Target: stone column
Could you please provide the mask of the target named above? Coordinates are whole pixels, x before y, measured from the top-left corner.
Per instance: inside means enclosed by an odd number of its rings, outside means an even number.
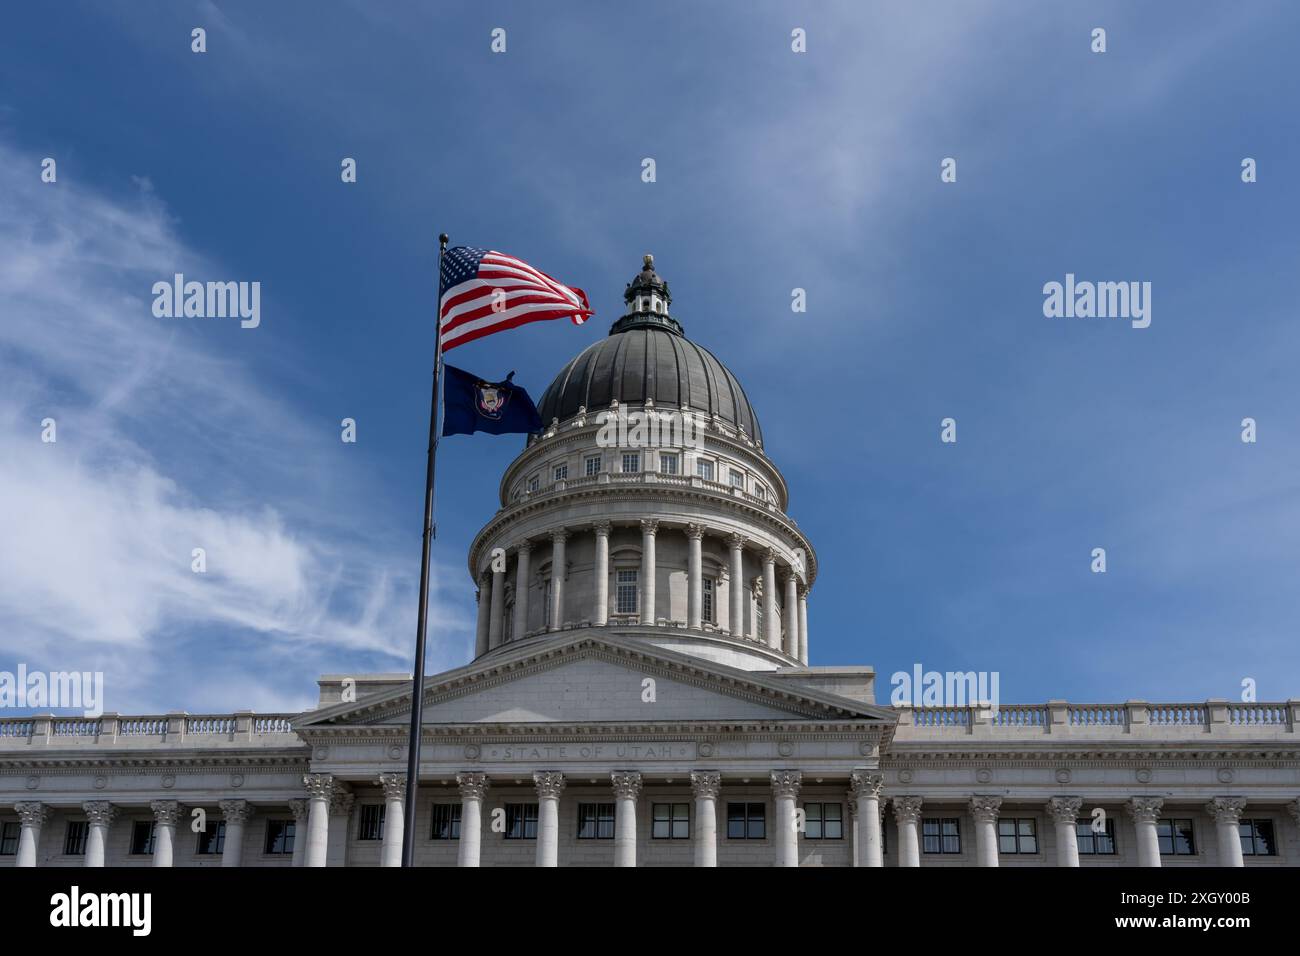
[[[1057,851],[1057,865],[1061,867],[1080,867],[1077,840],[1077,826],[1078,816],[1082,803],[1082,797],[1064,797],[1058,796],[1050,799],[1047,806],[1048,812],[1054,823]]]
[[[558,867],[558,805],[560,794],[565,784],[563,774],[555,771],[534,772],[534,780],[539,799],[538,828],[536,851],[536,867]]]
[[[610,776],[616,799],[614,850],[616,867],[635,867],[637,852],[636,803],[641,790],[642,782],[641,773],[613,771]]]
[[[404,773],[384,773],[379,775],[377,783],[383,788],[385,800],[381,856],[381,867],[401,867],[404,835],[404,805],[406,790],[406,777]]]
[[[884,780],[882,773],[865,770],[854,770],[850,779],[850,791],[856,806],[857,866],[883,867],[883,856],[879,800]]]
[[[293,799],[288,802],[289,809],[294,819],[294,841],[291,864],[294,868],[304,866],[309,818],[309,801],[305,799]]]
[[[797,574],[792,570],[785,575],[785,602],[783,610],[783,616],[786,634],[785,641],[785,652],[788,656],[798,659],[800,643],[798,615],[798,592],[799,582]]]
[[[694,867],[717,867],[717,842],[716,838],[717,824],[716,802],[720,792],[720,772],[711,772],[691,771],[690,778],[695,804]]]
[[[461,798],[461,812],[460,835],[457,865],[461,867],[479,867],[482,829],[482,805],[489,786],[487,774],[474,772],[462,772],[457,774],[456,778]]]
[[[921,796],[899,796],[892,800],[893,811],[897,827],[898,837],[899,867],[920,867],[920,850],[919,827],[923,802]]]
[[[774,550],[768,549],[763,556],[763,592],[764,626],[765,634],[760,636],[772,650],[781,650],[781,640],[780,623],[777,618],[775,561],[776,555]]]
[[[1219,855],[1219,865],[1226,867],[1244,867],[1244,861],[1239,828],[1240,818],[1246,807],[1247,801],[1245,797],[1221,796],[1213,799],[1206,805],[1206,811],[1215,818]]]
[[[651,625],[656,624],[656,562],[655,547],[656,535],[659,524],[658,520],[650,519],[642,519],[640,523],[642,530],[642,560],[640,589],[641,593],[640,623]]]
[[[611,523],[606,521],[596,523],[593,527],[595,535],[595,606],[593,610],[593,621],[596,626],[606,626],[608,619],[609,591],[609,538]]]
[[[855,794],[850,790],[846,795],[846,805],[848,809],[852,844],[851,866],[856,868],[861,865],[860,860],[859,834],[857,824],[857,806]]]
[[[504,604],[506,571],[502,570],[491,570],[491,591],[488,645],[490,650],[499,647],[502,641],[504,618]]]
[[[1162,798],[1150,797],[1135,797],[1130,799],[1126,809],[1134,821],[1137,839],[1138,865],[1145,867],[1161,867],[1161,861],[1157,831],[1156,827],[1163,804]]]
[[[796,810],[796,804],[801,784],[801,775],[799,771],[784,770],[771,772],[771,782],[775,800],[774,820],[776,857],[774,865],[782,867],[797,867],[799,863],[799,853]]]
[[[327,857],[329,838],[329,817],[330,801],[333,791],[333,777],[328,774],[306,774],[303,783],[308,794],[309,812],[304,863],[305,867],[326,867]]]
[[[350,817],[355,803],[355,795],[349,791],[347,785],[337,780],[329,804],[327,866],[343,867],[347,865],[347,860],[350,824]]]
[[[703,597],[702,580],[702,540],[704,533],[704,526],[696,524],[689,524],[686,530],[688,541],[688,603],[687,624],[690,629],[700,629],[702,625],[702,601]]]
[[[88,831],[84,865],[88,867],[105,867],[105,850],[108,830],[117,814],[117,808],[107,801],[91,801],[83,803],[83,809],[88,819]]]
[[[744,537],[738,534],[732,534],[726,538],[730,549],[731,567],[729,590],[730,608],[728,627],[729,633],[734,637],[741,638],[745,637],[744,620],[744,588],[743,559]]]
[[[975,821],[976,833],[977,865],[983,867],[995,867],[999,866],[997,823],[1002,798],[994,795],[977,795],[971,796],[970,809]]]
[[[49,820],[53,810],[39,802],[20,802],[14,805],[20,820],[20,834],[15,863],[16,867],[30,868],[36,866],[40,835],[43,827]]]
[[[486,573],[480,579],[480,586],[477,592],[478,608],[476,635],[475,656],[479,657],[486,653],[489,647],[491,591],[490,578]]]
[[[567,566],[566,543],[569,531],[562,529],[552,533],[551,594],[550,620],[547,625],[552,632],[560,630],[564,622],[564,589]]]
[[[800,648],[798,658],[805,666],[809,661],[807,613],[807,602],[808,590],[807,586],[800,586],[798,593],[799,643]]]
[[[225,827],[224,840],[221,863],[221,867],[240,867],[242,863],[242,854],[246,824],[252,814],[253,808],[246,800],[222,800],[218,804]],[[297,845],[295,838],[295,850]]]
[[[512,633],[512,640],[522,640],[527,630],[527,619],[529,578],[532,543],[526,540],[518,546],[516,568],[514,610]]]

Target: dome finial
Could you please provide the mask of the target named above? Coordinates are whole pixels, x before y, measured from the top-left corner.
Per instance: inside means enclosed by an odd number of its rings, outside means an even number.
[[[654,259],[653,255],[648,253],[643,256],[643,264],[645,269],[650,270],[654,270]]]

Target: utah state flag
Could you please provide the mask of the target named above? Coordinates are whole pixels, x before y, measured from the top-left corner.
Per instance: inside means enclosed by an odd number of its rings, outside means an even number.
[[[461,369],[444,364],[444,412],[443,435],[464,434],[483,432],[494,434],[529,433],[542,430],[542,422],[534,404],[524,388],[512,384],[513,370],[503,382],[491,383]]]

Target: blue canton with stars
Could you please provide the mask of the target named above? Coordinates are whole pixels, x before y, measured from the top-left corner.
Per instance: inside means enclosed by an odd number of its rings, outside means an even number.
[[[489,250],[470,247],[454,247],[446,252],[443,256],[440,273],[440,300],[448,289],[475,277],[482,259]]]

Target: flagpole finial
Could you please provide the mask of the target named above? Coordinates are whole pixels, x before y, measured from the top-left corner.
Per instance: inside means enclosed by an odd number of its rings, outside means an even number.
[[[445,233],[441,233],[439,236],[439,241],[441,246],[446,247],[449,241],[449,236]]]

